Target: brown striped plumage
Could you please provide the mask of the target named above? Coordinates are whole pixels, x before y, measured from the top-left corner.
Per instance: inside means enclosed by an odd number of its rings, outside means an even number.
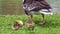
[[[49,9],[47,10],[51,9],[50,5],[44,0],[24,0],[23,5],[24,9],[26,14],[29,14],[29,12],[34,11],[38,11],[42,9]],[[30,8],[31,10],[27,9]],[[33,8],[34,9],[32,9],[32,8]]]
[[[42,18],[43,18],[42,21],[38,24],[43,25],[45,23],[45,20],[44,20],[44,14],[51,14],[51,13],[47,13],[51,11],[49,9],[51,9],[51,6],[45,0],[24,0],[24,2],[23,2],[23,7],[26,14],[30,16],[29,18],[30,18],[27,22],[26,25],[29,25],[27,27],[29,27],[30,25],[33,25],[33,21],[31,21],[32,19],[31,17],[33,17],[31,12],[37,12],[40,11],[41,14],[42,15]],[[40,11],[41,9],[42,11]],[[31,21],[31,22],[30,21]]]

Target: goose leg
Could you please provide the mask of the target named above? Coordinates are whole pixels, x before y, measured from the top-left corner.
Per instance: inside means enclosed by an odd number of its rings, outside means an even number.
[[[43,25],[44,25],[45,21],[44,20],[44,14],[40,14],[42,15],[42,21],[38,24]]]
[[[34,30],[34,23],[32,19],[33,16],[31,15],[30,14],[29,19],[26,24],[28,28],[28,30],[31,30],[29,29]]]
[[[34,16],[30,15],[29,17],[29,21],[30,19],[32,22],[32,17]]]

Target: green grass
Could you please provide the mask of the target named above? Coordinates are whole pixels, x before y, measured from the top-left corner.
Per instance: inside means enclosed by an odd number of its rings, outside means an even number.
[[[39,26],[38,24],[41,20],[42,16],[41,18],[41,15],[34,15],[33,20],[35,23],[35,29],[32,31],[27,30],[27,29],[24,25],[20,31],[20,29],[18,30],[12,30],[11,28],[12,22],[13,24],[15,20],[22,20],[24,23],[27,19],[28,21],[28,17],[23,15],[14,15],[10,16],[8,15],[4,16],[0,15],[0,34],[60,34],[60,15],[59,14],[56,14],[52,15],[45,15],[45,19],[46,23],[42,26]]]

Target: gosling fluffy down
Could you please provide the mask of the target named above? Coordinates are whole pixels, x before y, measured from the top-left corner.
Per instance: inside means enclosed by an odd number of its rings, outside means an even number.
[[[16,22],[15,20],[15,24],[14,22],[11,27],[13,30],[17,30],[23,26],[23,22],[21,20],[17,20]]]

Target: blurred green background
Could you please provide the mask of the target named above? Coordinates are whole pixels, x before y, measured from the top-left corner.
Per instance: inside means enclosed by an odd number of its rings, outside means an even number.
[[[24,1],[20,0],[0,0],[0,14],[5,15],[14,15],[12,14],[16,15],[17,13],[17,15],[21,14],[25,14],[22,7],[22,2]],[[56,13],[60,13],[60,0],[46,0],[52,7],[53,9],[54,7],[53,12]]]

